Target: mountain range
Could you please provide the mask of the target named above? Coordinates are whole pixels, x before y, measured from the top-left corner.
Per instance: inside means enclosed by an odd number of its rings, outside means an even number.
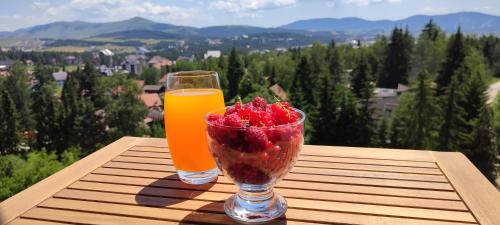
[[[443,15],[417,15],[399,20],[367,20],[353,17],[343,18],[326,18],[302,20],[277,27],[269,28],[250,26],[229,25],[221,26],[213,26],[200,28],[155,22],[141,17],[135,17],[127,20],[102,23],[94,23],[81,21],[57,22],[25,28],[9,32],[0,32],[0,37],[14,37],[60,39],[81,39],[93,37],[130,38],[135,35],[141,38],[177,38],[189,36],[210,37],[231,37],[245,34],[266,33],[295,33],[310,36],[332,36],[340,34],[349,35],[364,35],[387,34],[394,26],[408,27],[413,33],[418,33],[430,19],[434,20],[444,31],[450,33],[455,31],[459,25],[463,32],[483,34],[487,33],[500,34],[500,16],[497,16],[474,12],[461,12]]]

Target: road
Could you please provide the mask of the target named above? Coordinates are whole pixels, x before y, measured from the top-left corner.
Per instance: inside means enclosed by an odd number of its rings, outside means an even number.
[[[487,103],[489,104],[493,102],[494,102],[495,99],[497,95],[500,90],[500,81],[495,83],[494,83],[489,86],[488,91],[488,99]]]

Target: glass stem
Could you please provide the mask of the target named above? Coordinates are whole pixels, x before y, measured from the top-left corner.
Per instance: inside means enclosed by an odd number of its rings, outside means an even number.
[[[247,210],[255,212],[266,211],[274,204],[275,195],[272,187],[268,187],[264,189],[250,190],[244,190],[240,188],[237,194],[235,199],[238,205],[240,205],[247,209]]]

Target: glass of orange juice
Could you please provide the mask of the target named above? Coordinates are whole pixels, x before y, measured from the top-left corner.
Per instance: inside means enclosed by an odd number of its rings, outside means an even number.
[[[211,111],[218,108],[224,107],[224,100],[217,73],[210,71],[190,71],[188,72],[181,72],[171,73],[167,74],[166,90],[164,98],[164,118],[166,135],[169,148],[178,176],[183,182],[191,184],[202,184],[210,182],[216,179],[219,171],[208,149],[206,134],[206,125],[204,119],[206,114]]]

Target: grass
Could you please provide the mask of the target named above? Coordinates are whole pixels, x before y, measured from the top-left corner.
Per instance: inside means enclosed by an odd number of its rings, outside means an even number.
[[[72,72],[77,70],[78,66],[79,65],[67,65],[65,68],[67,72]]]
[[[128,39],[122,39],[108,38],[95,37],[91,38],[88,38],[83,40],[90,41],[94,41],[109,42],[113,42],[115,43],[127,41],[139,41],[147,45],[151,45],[159,43],[159,42],[163,40],[157,39],[142,39],[138,38]]]
[[[57,46],[59,47],[54,47],[44,48],[43,51],[52,52],[80,52],[78,53],[84,52],[90,49],[88,47],[74,46]]]
[[[13,47],[21,45],[24,40],[26,40],[27,39],[19,38],[0,38],[0,46],[3,47]]]
[[[90,47],[72,46],[60,46],[58,47],[52,47],[43,49],[43,51],[60,52],[77,52],[82,53],[80,52],[90,51]],[[102,49],[107,48],[115,52],[116,53],[125,53],[134,52],[135,48],[134,47],[124,46],[119,46],[111,44],[106,44],[108,45],[96,46],[95,45],[96,49]]]

